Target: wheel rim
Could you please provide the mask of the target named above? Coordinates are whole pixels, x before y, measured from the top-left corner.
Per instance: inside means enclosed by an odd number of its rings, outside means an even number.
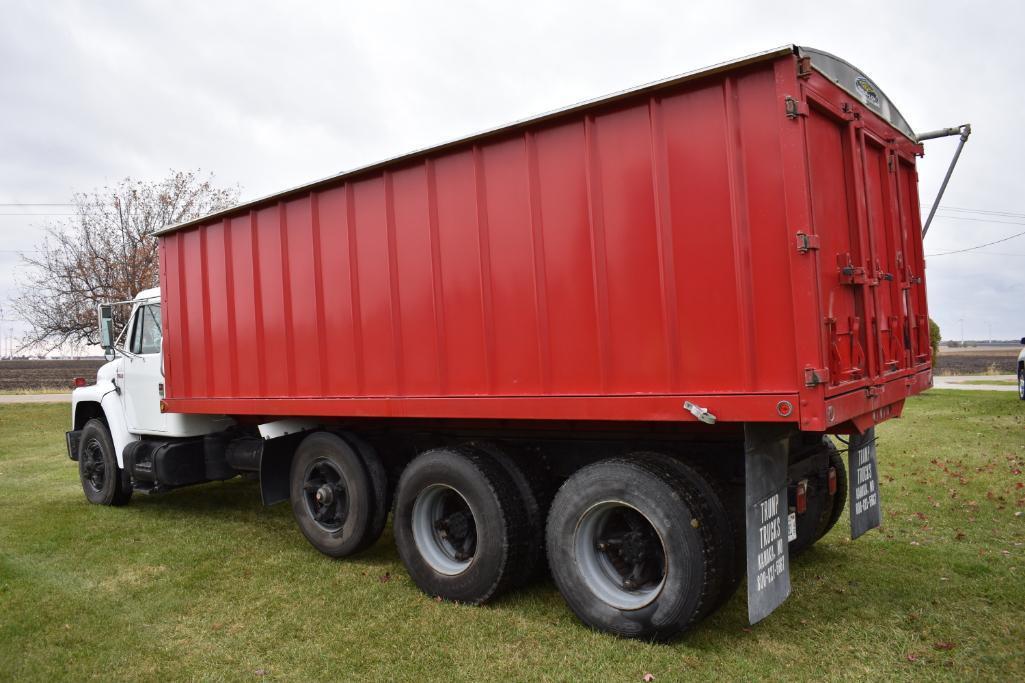
[[[106,466],[101,444],[96,438],[90,438],[84,443],[81,453],[83,480],[96,492],[102,491],[105,483],[106,471]]]
[[[348,515],[348,496],[341,471],[334,463],[321,457],[309,464],[305,470],[303,486],[304,498],[308,515],[316,525],[325,531],[334,532],[342,528]]]
[[[625,610],[640,609],[655,600],[665,584],[667,569],[664,541],[646,516],[634,507],[619,501],[605,501],[592,506],[581,517],[577,525],[574,542],[577,563],[585,582],[598,598],[615,608]]]
[[[456,575],[466,570],[474,560],[477,547],[477,526],[467,501],[453,488],[439,483],[426,487],[417,497],[412,508],[412,530],[415,544],[424,560],[437,572],[447,575]]]

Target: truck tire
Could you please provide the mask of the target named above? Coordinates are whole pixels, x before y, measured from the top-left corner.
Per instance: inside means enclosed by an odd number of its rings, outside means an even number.
[[[465,448],[437,448],[423,453],[410,462],[402,473],[397,490],[393,525],[398,552],[415,584],[426,594],[457,602],[480,604],[516,585],[529,554],[530,532],[526,509],[512,478],[493,457],[477,449]]]
[[[132,487],[130,477],[126,470],[118,467],[112,439],[107,425],[101,419],[90,419],[83,428],[78,447],[78,459],[80,479],[84,494],[90,503],[103,505],[120,506],[127,504],[132,496]]]
[[[552,479],[543,460],[539,456],[536,461],[525,467],[520,465],[514,458],[495,444],[487,442],[470,442],[467,446],[484,452],[497,462],[512,479],[523,502],[527,520],[529,544],[527,556],[522,566],[516,570],[519,575],[513,583],[517,586],[525,584],[545,573],[547,566],[545,546],[545,525],[554,492],[550,483]]]
[[[826,480],[809,479],[809,487],[807,495],[808,507],[805,513],[797,517],[797,538],[789,543],[789,555],[795,557],[807,550],[832,529],[844,509],[847,489],[846,469],[838,452],[831,439],[823,436],[823,449],[828,451],[828,466],[836,469],[836,494],[829,495]]]
[[[347,432],[341,436],[355,449],[363,464],[368,476],[372,496],[371,511],[371,519],[364,537],[357,550],[361,550],[371,546],[380,538],[386,525],[387,517],[390,506],[388,481],[385,469],[373,446],[355,434]]]
[[[843,459],[832,440],[827,438],[827,447],[830,451],[829,464],[835,469],[837,486],[831,502],[830,514],[825,520],[819,534],[820,538],[829,532],[835,525],[841,516],[848,500],[848,482],[847,471]]]
[[[654,452],[631,453],[629,457],[654,462],[673,471],[681,484],[689,488],[692,496],[700,508],[698,518],[704,524],[713,526],[711,534],[716,547],[714,551],[714,575],[710,580],[713,584],[712,592],[716,597],[703,608],[702,618],[713,612],[732,597],[745,575],[746,555],[744,528],[737,525],[738,520],[743,523],[743,508],[733,511],[726,508],[728,500],[719,481],[707,470],[693,461],[685,461],[667,454]]]
[[[350,445],[337,435],[326,432],[316,432],[303,439],[293,457],[290,475],[290,498],[293,512],[300,530],[317,550],[331,557],[345,557],[363,548],[374,518],[375,498],[363,460]]]
[[[547,527],[547,547],[552,576],[570,608],[587,626],[624,637],[652,640],[669,640],[697,622],[716,597],[715,567],[720,563],[716,525],[702,513],[703,505],[674,468],[649,459],[617,458],[596,462],[577,471],[561,487],[552,504]]]
[[[1025,367],[1019,367],[1017,374],[1018,390],[1019,395],[1019,399],[1025,401]]]

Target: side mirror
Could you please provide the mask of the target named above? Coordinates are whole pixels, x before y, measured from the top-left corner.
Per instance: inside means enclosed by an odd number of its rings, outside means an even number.
[[[99,319],[100,343],[104,350],[105,359],[109,361],[115,357],[114,348],[113,323],[112,306],[103,304],[99,306]]]

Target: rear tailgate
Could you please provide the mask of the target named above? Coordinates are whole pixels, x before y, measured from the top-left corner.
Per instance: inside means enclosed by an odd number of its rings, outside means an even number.
[[[924,290],[922,246],[917,199],[917,176],[913,162],[918,146],[876,114],[863,102],[816,71],[811,71],[803,81],[803,94],[807,107],[806,139],[813,229],[819,238],[819,290],[822,309],[822,337],[826,366],[826,396],[833,396],[864,387],[875,386],[926,368],[930,363],[928,322]]]

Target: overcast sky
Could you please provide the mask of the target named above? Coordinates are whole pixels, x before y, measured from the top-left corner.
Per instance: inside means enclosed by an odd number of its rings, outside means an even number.
[[[831,51],[862,69],[890,96],[917,132],[971,121],[974,130],[942,205],[976,212],[943,211],[926,238],[926,253],[937,254],[1000,239],[1025,230],[1025,133],[1020,122],[1025,110],[1025,3],[903,2],[574,2],[290,3],[228,2],[0,2],[0,238],[0,305],[16,293],[17,250],[33,249],[50,217],[13,214],[61,212],[68,209],[8,206],[12,203],[68,202],[72,193],[96,188],[125,176],[156,180],[172,169],[204,169],[224,184],[240,184],[243,198],[251,198],[592,97],[791,42]],[[986,248],[928,259],[930,311],[948,338],[974,338],[1025,336],[1025,236]],[[924,218],[957,142],[954,138],[929,142],[919,168]]]

